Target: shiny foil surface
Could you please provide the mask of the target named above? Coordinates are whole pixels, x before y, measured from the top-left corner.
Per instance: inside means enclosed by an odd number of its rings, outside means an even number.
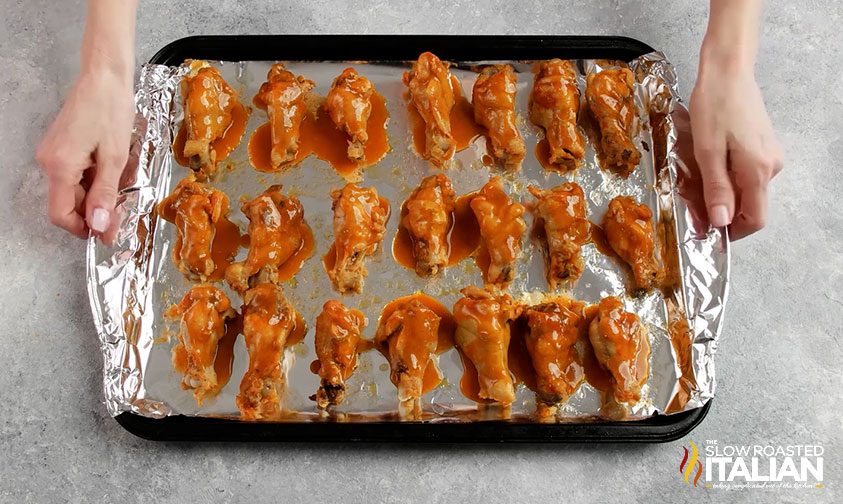
[[[591,304],[610,294],[621,296],[628,310],[637,313],[648,327],[651,347],[650,376],[639,403],[632,408],[632,419],[699,408],[713,396],[715,389],[714,355],[723,319],[729,277],[729,245],[724,231],[701,226],[693,204],[699,197],[699,175],[688,155],[687,113],[677,95],[675,74],[669,62],[657,51],[631,61],[640,123],[635,140],[643,159],[627,181],[599,168],[593,146],[588,142],[584,166],[572,174],[544,171],[533,153],[543,133],[527,120],[528,97],[533,83],[532,62],[511,62],[518,75],[516,110],[528,151],[521,172],[509,176],[482,163],[487,141],[482,136],[456,155],[454,165],[446,170],[458,196],[480,189],[494,173],[503,174],[508,194],[525,205],[532,199],[525,187],[532,184],[548,189],[570,179],[580,184],[586,194],[589,220],[600,223],[610,198],[625,193],[650,206],[658,222],[663,260],[675,265],[680,280],[673,291],[626,297],[624,286],[630,271],[615,258],[604,257],[590,242],[582,248],[586,269],[568,295]],[[180,388],[181,377],[170,361],[178,324],[163,319],[164,309],[179,301],[192,284],[175,267],[172,257],[176,227],[156,216],[154,208],[190,170],[176,164],[170,148],[183,118],[180,82],[188,68],[147,65],[142,69],[135,99],[137,112],[132,153],[117,207],[119,217],[113,247],[91,238],[87,250],[87,277],[90,301],[104,359],[103,376],[105,403],[112,416],[128,411],[148,417],[175,415],[239,417],[235,399],[249,359],[242,335],[236,340],[231,378],[218,395],[197,406],[191,391]],[[387,102],[390,151],[382,161],[364,170],[362,185],[374,186],[392,205],[382,249],[368,261],[369,274],[361,294],[340,296],[333,290],[321,260],[333,241],[330,192],[346,183],[327,163],[312,156],[281,173],[261,173],[251,167],[246,150],[250,134],[267,119],[262,110],[252,110],[243,139],[222,166],[213,186],[227,193],[232,203],[229,218],[245,232],[249,223],[238,207],[241,196],[253,197],[274,183],[300,198],[316,241],[314,254],[295,277],[282,286],[309,326],[305,341],[287,349],[284,361],[288,387],[284,406],[296,421],[320,418],[314,402],[308,399],[319,387],[319,377],[308,369],[316,356],[313,348],[315,319],[326,299],[338,299],[368,316],[364,337],[373,338],[382,307],[392,299],[423,290],[451,309],[465,285],[483,285],[481,273],[471,258],[447,268],[441,276],[424,280],[392,259],[392,242],[398,227],[400,206],[424,177],[439,171],[414,153],[401,74],[411,62],[289,62],[288,69],[316,82],[315,92],[325,97],[334,78],[350,65],[369,78]],[[348,383],[347,399],[336,411],[351,421],[381,420],[396,411],[398,402],[386,359],[375,350],[361,354],[358,367]],[[458,387],[463,371],[458,352],[454,348],[437,357],[444,381],[421,399],[426,421],[479,421],[476,404],[462,395]],[[547,290],[543,255],[538,245],[526,235],[511,294],[522,301],[539,302]],[[248,106],[266,76],[270,62],[212,62]],[[585,382],[557,413],[559,421],[599,420],[600,392]],[[535,394],[520,384],[511,410],[513,419],[529,419],[536,409]],[[479,65],[486,62],[458,62],[450,67],[469,99]],[[584,74],[604,62],[578,61],[582,99],[581,116],[586,114]],[[238,309],[242,300],[223,282],[218,283]],[[531,229],[533,216],[528,212],[524,217]],[[240,249],[237,261],[245,257],[246,249]]]

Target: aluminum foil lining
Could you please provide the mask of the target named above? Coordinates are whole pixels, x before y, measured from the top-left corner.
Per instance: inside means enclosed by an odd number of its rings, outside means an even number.
[[[714,355],[723,318],[729,277],[729,241],[722,230],[701,228],[691,203],[699,190],[694,164],[683,156],[683,115],[688,118],[677,92],[674,69],[661,53],[655,52],[632,60],[640,125],[636,142],[642,154],[641,164],[627,181],[601,170],[589,141],[585,165],[572,175],[544,171],[532,153],[542,134],[526,120],[528,97],[532,83],[531,62],[510,62],[518,74],[517,110],[528,153],[521,172],[505,181],[509,192],[522,202],[530,201],[527,184],[549,188],[571,179],[581,184],[587,197],[590,220],[600,222],[609,199],[619,194],[632,195],[651,206],[659,220],[668,259],[673,261],[682,279],[673,292],[654,292],[641,297],[624,297],[627,309],[637,312],[650,329],[651,373],[640,402],[632,408],[633,418],[700,408],[715,392]],[[190,391],[183,390],[170,362],[174,327],[161,316],[168,305],[178,301],[191,285],[176,268],[171,257],[175,238],[174,226],[155,217],[154,208],[187,172],[172,157],[171,144],[183,118],[179,85],[188,68],[148,65],[142,69],[135,97],[137,116],[131,157],[118,204],[118,219],[113,247],[90,238],[87,249],[87,276],[90,301],[104,359],[103,376],[105,403],[112,416],[128,411],[155,418],[176,414],[236,418],[235,398],[249,359],[241,336],[235,344],[232,377],[217,397],[198,407]],[[301,199],[316,239],[315,254],[283,289],[310,326],[305,341],[289,349],[285,355],[288,389],[285,406],[300,420],[319,417],[314,403],[307,398],[318,388],[318,377],[311,372],[314,321],[325,299],[337,297],[319,260],[333,241],[329,192],[345,183],[328,164],[311,155],[296,167],[279,174],[259,173],[250,166],[247,153],[248,135],[267,119],[262,111],[252,111],[244,139],[228,159],[233,167],[213,182],[232,199],[231,219],[246,230],[248,222],[236,207],[239,197],[256,195],[269,185],[279,183]],[[422,290],[451,308],[465,285],[482,285],[481,273],[470,259],[447,269],[441,277],[425,281],[393,260],[390,247],[398,225],[397,209],[423,177],[437,170],[413,153],[401,74],[410,62],[354,62],[359,72],[369,78],[387,101],[390,151],[380,163],[365,170],[363,184],[375,186],[391,203],[392,211],[382,251],[369,261],[369,276],[362,294],[343,297],[343,302],[364,312],[369,320],[365,335],[372,338],[382,306],[394,298]],[[362,353],[341,412],[355,413],[353,422],[377,419],[397,409],[397,393],[388,376],[388,363],[378,352]],[[592,304],[607,295],[623,295],[628,270],[588,244],[583,248],[586,270],[569,295]],[[462,367],[455,349],[438,356],[445,381],[421,399],[427,416],[460,421],[460,414],[477,406],[458,391]],[[489,179],[490,169],[481,163],[487,144],[482,137],[456,156],[455,165],[447,171],[459,196],[478,189]],[[537,245],[526,239],[511,292],[515,298],[538,299],[546,289],[543,258]],[[264,79],[271,62],[213,62],[247,104]],[[324,97],[334,79],[350,62],[289,62],[288,68],[317,82],[316,92]],[[586,382],[558,413],[562,421],[596,417],[601,403],[600,394]],[[519,384],[512,418],[529,416],[536,409],[534,394]],[[469,97],[478,62],[463,62],[451,67]],[[577,61],[581,74],[594,69],[600,61]],[[240,304],[238,296],[221,283],[235,306]],[[677,331],[687,320],[688,332]]]

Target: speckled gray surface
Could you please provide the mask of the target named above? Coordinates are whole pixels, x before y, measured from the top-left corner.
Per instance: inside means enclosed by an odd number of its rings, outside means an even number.
[[[843,41],[841,8],[837,0],[768,1],[757,74],[786,152],[786,169],[773,184],[771,222],[762,233],[734,245],[733,280],[725,330],[718,356],[718,397],[706,421],[687,439],[657,446],[468,446],[464,447],[199,445],[157,444],[134,438],[108,417],[100,401],[100,357],[84,291],[84,244],[52,228],[44,216],[46,185],[33,160],[34,147],[75,74],[84,15],[84,1],[4,0],[0,58],[0,174],[0,218],[2,335],[0,349],[0,501],[152,501],[160,502],[336,500],[361,502],[476,501],[503,502],[636,502],[654,495],[667,502],[701,500],[747,502],[840,502],[843,479],[843,373],[840,366],[843,325],[843,225],[836,203],[843,190],[840,162],[843,157],[843,82],[839,69]],[[373,0],[367,1],[190,1],[141,0],[137,44],[138,61],[146,60],[168,41],[192,34],[283,33],[616,34],[638,38],[664,50],[677,67],[686,97],[692,85],[707,11],[703,0],[422,2]],[[825,488],[727,491],[688,487],[677,473],[683,445],[711,439],[737,444],[822,444],[825,448]]]

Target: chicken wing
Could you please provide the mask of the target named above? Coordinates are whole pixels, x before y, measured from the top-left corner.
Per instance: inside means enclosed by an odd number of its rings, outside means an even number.
[[[273,185],[251,201],[246,202],[240,209],[250,220],[249,229],[250,241],[248,255],[244,261],[231,264],[227,269],[224,277],[234,290],[243,293],[255,282],[270,282],[277,283],[281,280],[278,273],[280,267],[301,249],[310,230],[304,220],[304,209],[296,196],[287,196],[283,194],[281,185]]]
[[[515,274],[515,262],[521,251],[523,233],[526,228],[526,224],[523,218],[524,207],[510,198],[504,190],[502,179],[496,175],[487,183],[471,201],[470,205],[478,221],[481,237],[489,253],[490,263],[485,276],[488,283],[504,286],[511,282]]]
[[[433,366],[437,374],[441,376],[434,358],[438,343],[438,332],[440,317],[433,311],[417,299],[409,299],[380,322],[375,335],[375,343],[379,349],[387,358],[391,367],[390,378],[398,389],[399,411],[402,417],[418,419],[421,413],[420,398],[424,389],[424,378],[428,366]]]
[[[663,273],[655,258],[654,230],[651,210],[645,205],[637,203],[633,198],[626,196],[618,196],[609,202],[608,208],[603,220],[603,227],[608,243],[621,259],[631,266],[634,278],[634,284],[637,289],[648,290],[659,285],[663,277]]]
[[[452,134],[450,116],[455,100],[448,64],[441,61],[433,53],[426,52],[421,54],[410,70],[403,75],[403,81],[408,88],[410,101],[424,122],[426,143],[425,152],[420,154],[429,159],[437,166],[441,167],[453,157],[456,147],[456,143]]]
[[[255,100],[266,108],[270,121],[272,145],[271,152],[271,166],[276,169],[295,159],[299,148],[299,141],[301,124],[308,110],[306,100],[308,94],[315,86],[314,82],[301,76],[297,76],[287,70],[281,62],[272,65],[267,76],[267,81],[262,84]]]
[[[236,398],[236,403],[243,418],[249,420],[272,419],[278,418],[282,411],[282,401],[286,385],[285,371],[282,365],[283,354],[287,339],[295,325],[296,314],[294,309],[284,295],[280,287],[271,283],[261,283],[245,292],[244,296],[243,319],[243,333],[249,356],[249,366],[241,381],[239,394]]]
[[[549,148],[549,161],[552,165],[567,169],[576,168],[583,161],[585,149],[584,137],[577,124],[580,105],[580,94],[578,89],[574,62],[566,60],[553,59],[539,64],[530,98],[529,108],[531,121],[544,129]]]
[[[333,227],[335,239],[333,265],[328,268],[328,274],[338,292],[360,292],[368,272],[365,265],[365,259],[376,252],[384,236],[386,223],[389,216],[389,205],[387,200],[379,197],[376,188],[361,188],[354,184],[348,184],[341,189],[332,192]]]
[[[455,336],[456,345],[474,365],[477,370],[479,386],[479,397],[499,403],[504,406],[510,405],[515,399],[514,381],[508,366],[508,351],[510,339],[510,321],[517,317],[518,311],[509,295],[496,295],[486,290],[473,286],[462,289],[463,298],[459,299],[454,306],[453,312],[457,325]]]
[[[448,177],[441,173],[425,178],[405,202],[405,210],[402,215],[401,224],[409,233],[412,238],[416,273],[421,276],[435,275],[448,264],[449,254],[448,236],[453,224],[453,213],[455,206],[455,194]]]
[[[346,308],[340,301],[330,300],[324,304],[321,312],[316,321],[315,348],[319,364],[320,387],[313,398],[321,410],[341,404],[345,400],[346,387],[345,383],[356,368],[359,344],[361,339],[361,331],[368,321],[361,311]]]
[[[214,366],[219,341],[226,333],[226,321],[235,317],[236,313],[231,307],[228,297],[220,290],[210,285],[205,284],[192,287],[179,303],[168,308],[164,316],[169,319],[180,319],[180,324],[177,344],[172,349],[172,360],[174,368],[183,374],[182,388],[191,390],[200,407],[205,398],[215,395],[219,390],[218,380]]]
[[[516,91],[516,75],[510,65],[491,65],[485,67],[479,74],[473,87],[472,98],[475,121],[487,129],[491,147],[491,155],[509,170],[519,170],[525,155],[525,143],[516,125],[515,101]]]
[[[641,156],[632,139],[634,118],[637,114],[633,88],[634,80],[632,72],[626,67],[606,69],[596,73],[592,73],[587,76],[586,98],[592,114],[598,123],[601,135],[598,153],[604,168],[614,171],[625,178],[629,176],[638,164]]]
[[[216,170],[218,159],[212,144],[222,137],[233,121],[232,113],[237,103],[237,94],[222,77],[217,69],[203,62],[193,65],[190,72],[183,78],[182,91],[184,97],[185,121],[187,136],[184,146],[183,155],[190,159],[191,167],[204,176],[211,176]]]
[[[586,205],[582,188],[574,182],[566,182],[550,190],[543,190],[529,185],[528,190],[537,200],[533,209],[538,220],[537,225],[542,226],[545,235],[548,259],[547,277],[550,288],[555,290],[561,282],[575,282],[582,273],[584,266],[580,248],[590,239],[590,224],[586,217]]]
[[[585,331],[584,304],[567,298],[561,298],[525,309],[529,331],[524,340],[536,374],[536,393],[538,401],[548,410],[541,414],[553,414],[557,405],[566,401],[577,389],[584,380],[584,368],[575,346]]]
[[[625,311],[622,301],[616,297],[605,297],[599,304],[597,316],[591,321],[589,328],[589,339],[599,364],[610,374],[612,386],[612,397],[606,407],[612,417],[623,418],[628,414],[626,405],[632,405],[640,401],[642,388],[649,376],[649,361],[650,347],[646,328],[635,314]]]
[[[172,194],[162,200],[158,207],[158,214],[176,224],[177,236],[173,254],[173,258],[179,270],[192,280],[206,281],[216,268],[212,255],[212,248],[215,237],[217,222],[229,213],[229,198],[222,192],[197,181],[191,173],[177,185]]]
[[[367,125],[372,108],[371,97],[374,91],[372,83],[365,77],[358,74],[354,68],[349,67],[344,70],[334,81],[326,99],[325,106],[334,124],[350,137],[347,154],[350,160],[354,161],[363,159],[365,145],[368,140]]]

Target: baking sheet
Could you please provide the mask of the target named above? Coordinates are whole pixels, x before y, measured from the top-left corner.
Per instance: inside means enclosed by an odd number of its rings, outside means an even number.
[[[169,148],[183,117],[179,85],[186,67],[144,66],[137,91],[136,143],[137,167],[129,166],[131,184],[120,193],[118,233],[113,248],[91,239],[88,245],[89,295],[104,354],[104,384],[106,404],[112,416],[128,410],[151,418],[176,414],[233,417],[239,415],[234,400],[249,359],[241,336],[235,344],[232,378],[217,397],[197,406],[191,392],[180,388],[181,377],[171,366],[173,324],[162,319],[165,307],[181,298],[191,285],[176,268],[171,258],[175,227],[154,217],[153,208],[188,171],[175,163]],[[689,397],[676,407],[684,358],[671,341],[666,304],[660,291],[625,300],[627,309],[638,313],[650,330],[651,374],[639,404],[632,409],[633,418],[700,407],[713,396],[715,385],[713,357],[722,319],[728,281],[728,242],[718,230],[696,232],[684,200],[675,197],[676,178],[690,168],[677,157],[677,132],[670,113],[680,106],[672,68],[660,53],[651,53],[632,61],[641,129],[636,139],[643,161],[627,181],[600,169],[589,141],[585,164],[576,173],[562,175],[542,169],[532,152],[542,133],[526,120],[527,102],[532,83],[531,62],[510,62],[518,74],[517,109],[528,152],[521,173],[505,178],[508,191],[522,203],[532,200],[525,188],[531,183],[548,189],[569,179],[581,184],[587,197],[590,221],[600,222],[609,199],[623,193],[648,204],[674,234],[682,285],[668,299],[688,316],[690,330],[686,382],[691,384]],[[470,258],[445,270],[443,276],[425,281],[393,260],[390,247],[398,225],[398,208],[423,177],[438,171],[413,152],[401,74],[411,63],[288,62],[289,69],[318,83],[314,91],[324,97],[334,77],[350,64],[371,80],[388,104],[390,153],[376,165],[365,169],[363,185],[372,185],[391,202],[392,212],[381,252],[368,261],[369,274],[362,294],[342,296],[343,302],[364,312],[370,322],[364,334],[372,338],[382,307],[392,299],[421,290],[451,308],[465,285],[483,285],[480,273]],[[248,135],[266,120],[264,112],[253,110],[242,143],[230,154],[231,170],[222,169],[213,186],[226,191],[232,202],[231,220],[247,230],[247,221],[236,204],[241,196],[253,197],[272,184],[279,183],[300,199],[316,240],[315,252],[295,278],[283,286],[288,297],[310,326],[304,342],[289,349],[284,359],[289,381],[285,408],[298,412],[294,419],[319,417],[314,403],[307,398],[319,387],[319,377],[311,373],[314,321],[326,299],[337,298],[320,260],[333,241],[329,192],[345,183],[327,163],[311,156],[297,166],[277,174],[259,173],[250,166],[247,153]],[[397,409],[397,392],[389,380],[388,363],[378,352],[361,354],[358,368],[349,381],[347,399],[336,411],[352,413],[352,422],[383,418]],[[606,295],[623,295],[628,270],[587,243],[582,252],[587,268],[569,295],[593,304]],[[455,349],[438,357],[445,381],[421,400],[427,416],[453,420],[477,418],[463,414],[477,407],[460,393],[458,384],[463,369]],[[482,137],[456,156],[454,166],[446,171],[458,195],[478,190],[488,179],[491,171],[481,163],[486,141]],[[536,300],[546,289],[544,259],[538,246],[526,237],[517,276],[510,289],[514,297]],[[248,104],[265,78],[271,62],[212,62]],[[559,412],[560,419],[594,418],[600,407],[600,394],[586,382]],[[511,409],[514,418],[530,416],[536,408],[534,394],[521,385]],[[469,96],[478,62],[462,62],[451,69]],[[223,283],[218,283],[239,307],[239,297]],[[595,61],[578,61],[580,70],[593,68]],[[655,154],[660,145],[665,156]]]

